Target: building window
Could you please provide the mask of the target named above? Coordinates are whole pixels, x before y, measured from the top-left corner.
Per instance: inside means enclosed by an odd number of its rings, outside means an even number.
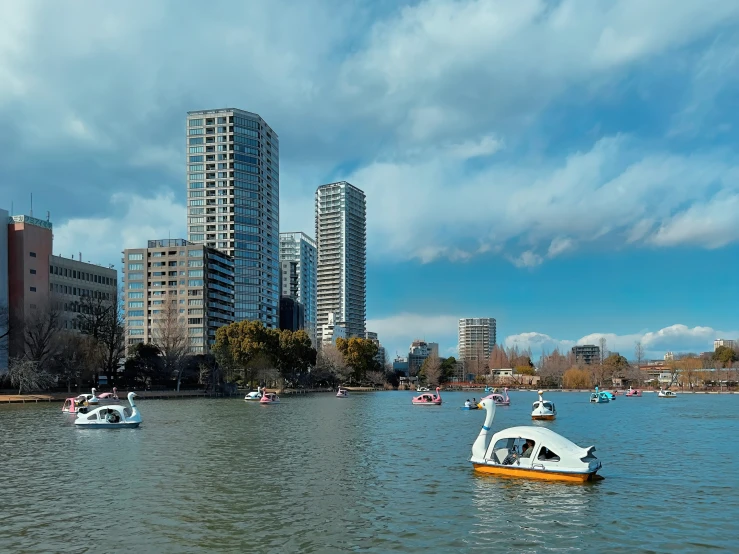
[[[30,291],[32,292],[36,292],[36,287],[30,287]]]
[[[30,269],[30,274],[34,274],[34,275],[36,274],[36,270],[34,269]]]
[[[143,260],[143,253],[131,253],[128,255],[128,259],[131,260]]]
[[[31,257],[35,257],[33,258],[37,257],[36,253],[34,252],[29,252],[30,256]]]

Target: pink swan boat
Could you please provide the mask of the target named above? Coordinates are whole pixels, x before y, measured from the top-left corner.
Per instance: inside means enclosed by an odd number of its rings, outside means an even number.
[[[497,405],[506,406],[510,406],[510,399],[507,392],[509,388],[505,387],[504,390],[504,395],[499,393],[495,392],[483,398],[483,399],[488,399],[492,400]]]
[[[440,393],[440,389],[438,386],[436,389],[436,394],[426,393],[420,395],[416,397],[412,398],[412,404],[417,405],[442,405],[442,399]]]
[[[264,392],[263,395],[259,401],[260,404],[274,404],[280,402],[278,395],[276,393],[272,393]]]
[[[629,397],[640,397],[643,395],[642,394],[641,390],[635,389],[634,389],[630,387],[628,391],[626,392],[624,396]]]
[[[117,388],[113,386],[112,392],[109,392],[103,393],[98,396],[99,400],[116,401],[120,400],[117,394]]]

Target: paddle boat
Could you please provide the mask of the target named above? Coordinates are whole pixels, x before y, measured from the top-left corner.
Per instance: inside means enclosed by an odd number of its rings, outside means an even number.
[[[610,401],[614,401],[616,400],[616,396],[614,392],[610,391],[602,391],[601,394],[603,394],[607,396],[609,400]]]
[[[678,395],[676,393],[668,389],[664,391],[661,387],[660,390],[658,394],[658,397],[663,398],[674,398]]]
[[[339,386],[336,396],[338,398],[344,398],[348,397],[348,391],[347,389],[343,389],[340,387]]]
[[[624,396],[627,397],[641,397],[642,395],[642,391],[637,389],[634,389],[630,387]]]
[[[595,480],[603,464],[594,456],[595,446],[583,448],[545,427],[525,426],[508,428],[495,433],[488,442],[488,437],[495,414],[496,406],[492,400],[485,398],[479,404],[487,412],[484,424],[472,448],[470,460],[475,470],[482,473],[500,476],[556,481],[582,482]]]
[[[479,409],[478,404],[476,403],[471,402],[467,399],[464,404],[464,406],[460,407],[460,409],[465,410],[475,410]]]
[[[510,399],[507,392],[509,388],[505,387],[504,390],[504,395],[499,393],[495,392],[483,398],[484,399],[490,399],[494,401],[496,405],[503,406],[510,406]]]
[[[595,388],[595,392],[590,394],[590,403],[607,403],[611,400],[604,392],[600,392],[597,386]]]
[[[80,413],[87,413],[89,410],[89,405],[87,399],[85,395],[81,395],[79,396],[65,399],[62,410],[63,413],[75,414]]]
[[[438,386],[436,389],[436,394],[425,393],[413,398],[412,399],[412,404],[417,405],[442,405],[442,399],[440,395],[440,389]]]
[[[430,392],[430,391],[429,387],[419,387],[421,386],[417,387],[416,392]]]
[[[141,423],[141,416],[133,400],[137,395],[133,392],[129,392],[127,397],[131,408],[125,407],[121,405],[111,405],[99,407],[92,410],[88,413],[80,413],[75,421],[76,426],[88,428],[137,428]]]
[[[244,400],[247,401],[258,401],[262,398],[263,392],[260,386],[259,385],[257,391],[252,391],[246,394]]]
[[[556,409],[554,403],[548,400],[544,400],[542,396],[544,391],[538,390],[539,399],[533,403],[531,416],[533,420],[554,420],[556,416]]]
[[[280,402],[279,396],[275,393],[264,392],[263,395],[259,401],[261,405],[275,404]]]

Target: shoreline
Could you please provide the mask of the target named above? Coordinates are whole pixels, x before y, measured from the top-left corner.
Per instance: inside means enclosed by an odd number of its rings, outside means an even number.
[[[203,391],[135,391],[139,400],[159,400],[205,398],[241,398],[247,389],[240,389],[237,393],[232,395],[207,393]],[[77,396],[73,393],[62,392],[60,393],[34,394],[0,394],[0,404],[14,404],[63,402],[72,395]],[[288,396],[335,392],[336,389],[322,388],[320,389],[288,389],[281,391],[274,389],[266,389],[270,392],[276,392],[281,395]],[[545,393],[591,393],[591,389],[508,389],[509,393],[528,392],[535,393],[541,390]],[[417,392],[409,390],[387,389],[367,387],[346,387],[349,391],[354,393],[395,391],[400,392]],[[700,395],[704,394],[725,395],[732,395],[739,394],[739,391],[678,391],[677,395]],[[485,391],[474,388],[455,388],[446,390],[446,392],[479,392],[484,394]],[[129,391],[123,391],[119,393],[119,400],[124,401]],[[642,394],[657,394],[657,390],[642,390]],[[624,396],[622,393],[617,396]]]

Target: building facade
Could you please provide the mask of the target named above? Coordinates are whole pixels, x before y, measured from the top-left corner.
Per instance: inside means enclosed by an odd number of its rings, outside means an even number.
[[[233,259],[235,270],[235,320],[260,320],[267,328],[279,328],[279,140],[277,135],[259,115],[238,109],[217,109],[187,112],[187,146],[188,241],[220,250]]]
[[[409,365],[407,357],[396,356],[395,360],[394,360],[392,365],[393,371],[397,373],[402,372],[405,376],[409,376]]]
[[[294,331],[305,329],[305,314],[303,305],[292,297],[286,296],[282,296],[280,299],[280,329]]]
[[[156,343],[160,327],[165,324],[165,318],[173,318],[174,314],[187,335],[190,353],[208,353],[214,342],[217,328],[234,322],[234,259],[218,250],[201,244],[193,244],[181,239],[148,240],[148,248],[124,250],[125,332],[127,349],[139,343]]]
[[[93,302],[112,303],[116,307],[118,302],[117,285],[117,271],[113,268],[105,267],[68,258],[52,255],[49,260],[49,274],[50,290],[55,308],[59,315],[61,328],[72,330],[79,330],[78,316],[83,308],[85,298],[91,298]]]
[[[316,222],[317,266],[317,298],[316,325],[320,329],[329,324],[329,314],[338,314],[338,320],[344,322],[348,337],[364,337],[366,318],[366,197],[361,190],[346,182],[338,182],[321,186],[317,189],[315,200]]]
[[[577,345],[572,347],[572,353],[576,361],[589,365],[593,363],[599,363],[601,359],[600,347],[596,345]]]
[[[0,374],[7,372],[8,366],[8,348],[9,316],[8,266],[8,227],[10,223],[9,213],[6,210],[0,209]]]
[[[383,368],[383,372],[387,361],[387,357],[386,350],[379,341],[377,333],[373,332],[367,331],[365,335],[366,339],[371,341],[378,346],[378,351],[374,359]]]
[[[422,367],[425,361],[429,356],[434,355],[438,356],[438,343],[430,343],[417,339],[412,342],[409,348],[409,353],[407,358],[408,362],[409,376],[416,376]]]
[[[11,321],[19,323],[25,322],[34,309],[50,309],[49,262],[52,251],[52,225],[50,221],[38,219],[30,216],[10,216],[7,227],[8,239],[8,298]],[[13,357],[21,354],[25,348],[23,341],[21,325],[13,325],[10,330],[9,355]]]
[[[330,313],[328,316],[327,324],[321,327],[320,344],[322,345],[331,344],[335,345],[338,338],[348,338],[348,336],[345,323],[339,320],[338,314]]]
[[[715,339],[714,342],[714,351],[722,346],[727,347],[731,349],[735,349],[737,345],[735,340],[729,339]]]
[[[459,344],[458,343],[460,361],[472,361],[487,360],[492,350],[496,343],[496,320],[493,318],[464,318],[459,320],[458,336]]]
[[[303,232],[286,232],[280,234],[280,243],[279,252],[281,279],[281,296],[292,298],[303,306],[304,314],[304,328],[311,339],[312,343],[316,345],[316,287],[317,253],[316,242]]]

